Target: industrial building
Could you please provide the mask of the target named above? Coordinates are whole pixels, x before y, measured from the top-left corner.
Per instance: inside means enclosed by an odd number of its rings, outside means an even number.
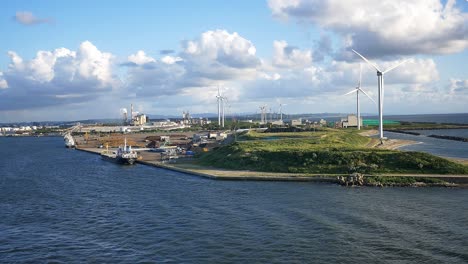
[[[356,115],[352,114],[350,115],[348,115],[347,118],[341,118],[341,127],[345,128],[350,127],[357,127],[358,125],[358,119]],[[362,126],[362,117],[359,118],[360,126]]]
[[[290,121],[290,125],[293,126],[298,126],[302,125],[302,118],[298,118],[300,119],[293,119]]]

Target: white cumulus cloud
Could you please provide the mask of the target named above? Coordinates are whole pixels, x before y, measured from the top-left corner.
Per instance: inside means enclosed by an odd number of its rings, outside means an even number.
[[[375,1],[370,4],[368,0],[351,0],[347,1],[325,0],[269,0],[269,6],[274,16],[286,19],[293,18],[299,21],[313,24],[342,36],[345,48],[352,48],[364,52],[371,57],[388,55],[429,54],[442,54],[453,53],[462,51],[468,47],[468,31],[467,22],[468,14],[455,7],[455,0],[448,0],[445,6],[438,0],[416,0],[412,1],[400,0],[389,0]]]
[[[183,46],[183,50],[181,56],[192,74],[211,79],[216,79],[218,78],[225,79],[236,76],[245,76],[246,72],[256,68],[260,62],[256,55],[256,49],[252,42],[239,35],[237,32],[230,33],[225,30],[215,30],[202,33],[199,38],[185,42]]]
[[[283,67],[294,68],[298,67],[301,68],[310,65],[312,62],[312,52],[309,50],[301,50],[298,48],[288,45],[287,41],[281,40],[283,41],[274,41],[273,46],[274,46],[273,65],[279,67]]]
[[[136,95],[150,97],[158,97],[179,94],[191,94],[191,90],[202,88],[213,87],[221,83],[232,82],[255,78],[257,68],[260,64],[260,60],[256,55],[256,48],[250,41],[236,33],[230,33],[225,30],[214,30],[205,32],[195,39],[182,42],[182,51],[176,56],[167,55],[158,60],[148,60],[144,52],[140,51],[136,54],[129,56],[128,61],[137,64],[128,69],[128,86]]]
[[[161,61],[167,64],[173,64],[177,62],[183,61],[183,59],[179,57],[169,56],[165,56],[161,58]]]
[[[455,94],[468,94],[468,79],[462,80],[463,79],[459,79],[451,78],[450,80],[449,91],[450,93]]]
[[[146,64],[147,63],[156,62],[156,60],[154,58],[147,56],[145,52],[141,50],[140,50],[135,54],[131,54],[133,55],[128,56],[128,61],[134,63],[138,65]]]
[[[8,85],[6,81],[3,77],[3,73],[1,71],[0,74],[0,89],[4,89],[8,88]]]
[[[65,48],[59,48],[52,51],[38,51],[33,59],[29,60],[25,60],[15,52],[11,51],[8,52],[11,62],[7,70],[3,72],[0,78],[0,86],[9,89],[4,89],[0,98],[0,109],[32,108],[63,104],[83,100],[89,100],[102,91],[109,91],[117,87],[121,81],[113,75],[113,55],[99,50],[90,41],[84,41],[79,47],[77,51],[72,51]]]
[[[87,79],[95,79],[99,80],[102,85],[110,84],[114,81],[112,74],[112,63],[113,55],[110,53],[102,52],[95,47],[90,41],[86,41],[81,44],[77,53],[76,54],[76,61],[78,65],[79,72],[81,76]]]

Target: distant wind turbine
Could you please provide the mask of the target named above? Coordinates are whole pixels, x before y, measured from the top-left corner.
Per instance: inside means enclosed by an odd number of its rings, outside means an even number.
[[[266,124],[267,120],[266,119],[266,109],[267,105],[264,105],[259,107],[261,111],[261,124]]]
[[[222,112],[222,118],[221,127],[223,127],[224,129],[225,123],[224,125],[225,121],[225,101],[229,100],[226,98],[228,97],[223,97],[221,96]]]
[[[219,84],[218,86],[218,92],[216,98],[217,98],[218,110],[218,125],[221,126],[221,108],[222,97],[220,94]]]
[[[357,103],[357,127],[359,131],[360,129],[361,124],[360,119],[360,109],[359,96],[359,92],[361,92],[363,93],[370,99],[375,103],[376,103],[365,91],[361,89],[362,77],[362,65],[360,64],[359,82],[358,83],[357,87],[351,91],[345,94],[346,95],[353,93],[356,93]]]
[[[351,50],[355,53],[375,69],[376,69],[378,78],[378,97],[379,119],[379,137],[381,141],[385,139],[383,133],[383,105],[384,95],[383,97],[384,91],[384,74],[396,68],[406,62],[408,60],[405,60],[391,67],[384,71],[382,71],[374,64],[367,59],[362,55],[353,49]]]
[[[283,118],[282,107],[287,105],[288,104],[284,104],[280,103],[279,111],[280,113],[280,121],[283,121]]]

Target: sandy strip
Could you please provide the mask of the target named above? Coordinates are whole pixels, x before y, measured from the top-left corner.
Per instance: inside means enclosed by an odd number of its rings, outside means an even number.
[[[385,149],[394,150],[405,146],[417,144],[420,144],[421,142],[414,141],[410,140],[392,139],[388,139],[384,141],[384,144],[379,144],[375,147]]]
[[[414,141],[410,140],[394,139],[390,139],[384,140],[384,144],[381,144],[379,139],[375,138],[372,138],[372,141],[366,146],[368,147],[372,147],[386,149],[393,150],[406,146],[416,144],[420,144],[421,142]],[[378,131],[376,130],[370,130],[359,133],[359,135],[364,136],[370,137],[373,136],[378,135]]]
[[[378,135],[378,131],[374,129],[365,131],[359,133],[359,135],[364,136],[370,137],[371,136]]]
[[[457,158],[449,157],[443,157],[450,160],[454,162],[455,162],[468,166],[468,159]]]

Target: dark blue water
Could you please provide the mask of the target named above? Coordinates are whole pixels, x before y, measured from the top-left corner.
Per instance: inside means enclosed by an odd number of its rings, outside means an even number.
[[[468,124],[468,113],[457,113],[453,114],[430,114],[408,115],[384,115],[385,120],[401,121],[414,122],[423,122],[438,123],[461,124]],[[364,116],[363,119],[378,119],[378,116]]]
[[[140,165],[125,167],[103,161],[98,156],[64,148],[62,138],[0,138],[0,262],[65,263],[75,262],[118,263],[152,262],[161,263],[430,263],[468,263],[468,189],[430,188],[349,188],[326,184],[279,182],[214,181]]]
[[[433,130],[409,130],[411,131],[419,133],[422,135],[432,135],[451,136],[468,138],[468,129],[435,129]]]
[[[467,130],[465,129],[449,129],[445,130],[413,130],[424,135],[418,135],[420,136],[406,134],[396,133],[385,131],[384,134],[387,137],[391,139],[400,139],[411,140],[419,143],[417,144],[400,147],[399,150],[414,151],[420,151],[429,153],[435,155],[445,157],[459,158],[464,159],[468,159],[468,142],[455,141],[451,140],[428,137],[423,134],[427,133],[429,136],[430,134],[445,135],[463,137]]]

